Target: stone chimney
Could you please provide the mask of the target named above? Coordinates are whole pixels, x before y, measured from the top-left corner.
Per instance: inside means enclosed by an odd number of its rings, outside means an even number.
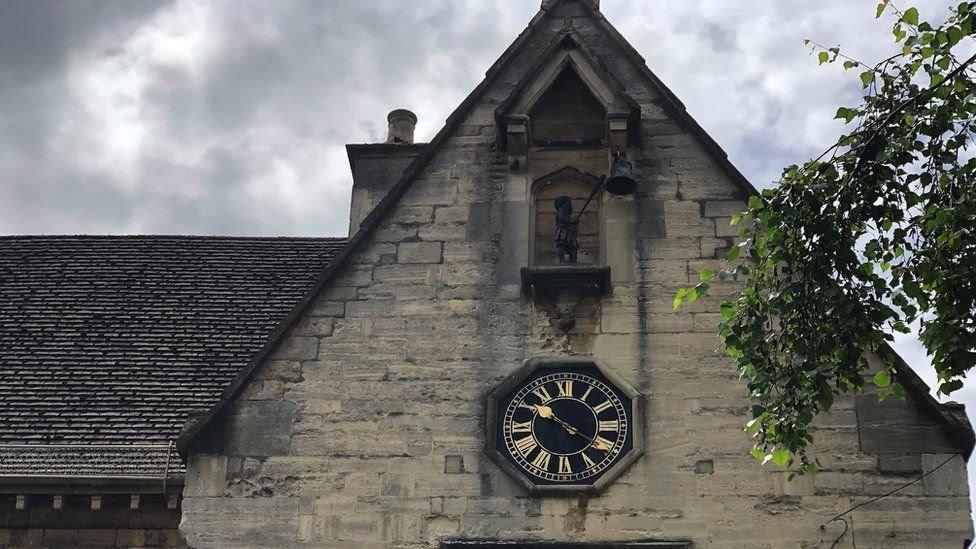
[[[426,143],[414,143],[414,136],[417,116],[409,110],[397,109],[388,114],[389,132],[387,140],[381,143],[349,144],[346,147],[353,179],[350,214],[350,236],[354,235],[358,230],[362,221],[385,196],[400,178],[403,172],[425,147]]]
[[[395,109],[389,113],[388,117],[389,131],[386,143],[397,144],[405,144],[410,145],[414,144],[414,132],[418,120],[416,115],[411,111],[404,109]]]

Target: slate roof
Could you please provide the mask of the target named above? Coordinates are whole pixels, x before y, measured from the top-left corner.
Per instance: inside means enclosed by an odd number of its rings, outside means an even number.
[[[162,236],[15,236],[0,238],[0,476],[43,472],[47,469],[83,467],[85,474],[105,476],[159,473],[146,460],[161,454],[176,438],[187,419],[212,407],[232,380],[267,341],[280,322],[303,297],[346,242],[337,238],[258,238]],[[95,448],[60,453],[63,459],[51,461],[52,449],[40,449],[45,445],[157,445],[143,452],[121,449],[115,457],[102,459],[110,450]],[[172,453],[174,470],[182,471],[176,451]],[[13,445],[39,446],[31,452]]]
[[[37,479],[130,479],[135,480],[168,479],[185,474],[185,467],[173,445],[160,445],[0,445],[0,478]]]

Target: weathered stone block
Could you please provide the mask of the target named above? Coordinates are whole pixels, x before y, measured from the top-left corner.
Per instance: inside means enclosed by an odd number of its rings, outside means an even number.
[[[432,242],[424,241],[418,242],[400,242],[398,245],[397,262],[401,264],[414,264],[441,263],[442,259],[443,243],[436,241]]]
[[[259,456],[279,455],[287,452],[290,444],[292,426],[295,414],[295,403],[270,400],[261,401],[237,401],[228,413],[221,438],[223,442],[224,455]]]
[[[470,215],[470,209],[466,206],[454,206],[452,207],[437,207],[434,212],[434,223],[441,225],[452,224],[462,224],[468,222]]]
[[[226,486],[228,459],[225,455],[206,455],[202,456],[194,456],[188,459],[187,466],[187,482],[184,491],[184,497],[216,497],[222,495]]]
[[[904,455],[896,454],[879,454],[877,457],[877,467],[879,472],[887,474],[897,474],[901,475],[920,474],[922,471],[922,462],[921,455],[915,454],[908,454]]]
[[[318,347],[319,341],[316,337],[300,336],[292,336],[285,339],[273,354],[273,360],[314,360],[318,353]]]
[[[666,236],[671,237],[706,236],[710,237],[715,235],[715,220],[703,218],[701,214],[701,206],[698,202],[690,201],[666,201],[665,209]]]
[[[425,205],[423,206],[401,206],[396,208],[391,217],[394,222],[402,224],[428,224],[432,222],[434,213],[434,207]]]
[[[955,453],[955,443],[947,438],[941,426],[912,401],[890,398],[880,403],[875,391],[870,390],[857,396],[855,401],[861,450],[867,453],[914,454],[941,452],[948,453]]]
[[[922,454],[921,457],[923,474],[928,476],[922,479],[925,494],[931,496],[967,496],[969,492],[965,461],[961,455],[931,454]]]
[[[351,318],[389,315],[393,310],[393,301],[390,299],[384,299],[374,298],[372,299],[357,301],[350,301],[346,303],[346,317]]]
[[[248,385],[242,393],[241,398],[245,400],[279,400],[283,397],[285,389],[285,382],[281,380],[256,380]]]
[[[456,455],[449,455],[445,457],[444,472],[447,474],[460,474],[465,472],[464,468],[464,464],[462,456]]]
[[[303,320],[295,330],[297,334],[311,336],[318,338],[332,336],[334,329],[334,318],[309,316]]]
[[[729,218],[733,215],[743,213],[746,209],[746,204],[740,201],[706,201],[704,205],[704,217],[722,217]]]

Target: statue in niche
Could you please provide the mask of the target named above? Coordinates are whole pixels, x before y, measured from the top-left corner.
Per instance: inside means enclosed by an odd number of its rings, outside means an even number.
[[[574,218],[572,200],[566,196],[559,196],[554,203],[556,211],[556,228],[555,241],[556,253],[561,263],[576,263],[578,259],[579,244],[578,239],[579,217]]]

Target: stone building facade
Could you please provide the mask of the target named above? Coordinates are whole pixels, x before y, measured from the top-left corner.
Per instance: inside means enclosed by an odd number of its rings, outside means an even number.
[[[871,395],[841,398],[817,428],[815,449],[824,471],[789,482],[787,472],[755,463],[741,428],[748,414],[743,390],[727,360],[716,349],[717,302],[734,289],[732,282],[680,313],[672,310],[672,296],[703,267],[717,268],[734,238],[728,218],[742,209],[753,188],[589,0],[550,0],[431,142],[424,146],[375,145],[349,149],[354,172],[365,173],[370,153],[389,165],[356,177],[350,241],[258,360],[252,362],[213,410],[185,431],[180,441],[188,466],[181,529],[193,546],[428,547],[466,541],[653,543],[666,547],[830,547],[845,525],[828,519],[950,461],[916,485],[847,515],[849,530],[837,547],[959,547],[972,535],[965,467],[973,434],[957,408],[937,405],[904,365],[901,381],[914,390],[908,400],[879,402]],[[560,497],[531,495],[486,455],[486,395],[501,381],[535,357],[596,358],[644,394],[643,455],[602,493]],[[550,258],[549,186],[579,201],[610,170],[612,153],[623,150],[634,164],[639,188],[629,197],[599,193],[581,245],[588,262],[609,268],[609,288],[594,295],[569,285],[540,299],[530,268]]]
[[[787,471],[755,462],[742,427],[749,415],[745,391],[715,338],[718,302],[736,290],[733,282],[715,284],[713,294],[676,313],[671,300],[703,267],[718,268],[735,235],[728,221],[756,191],[590,0],[544,0],[540,11],[428,144],[413,143],[413,115],[394,110],[389,142],[348,146],[353,185],[349,239],[112,241],[122,266],[100,275],[138,289],[155,280],[137,311],[115,308],[99,317],[161,314],[149,331],[111,352],[137,347],[143,355],[123,354],[116,371],[84,386],[95,395],[118,389],[99,403],[104,416],[125,418],[108,430],[62,416],[0,433],[0,482],[0,545],[59,545],[110,526],[32,529],[16,498],[30,488],[53,498],[51,483],[23,479],[22,446],[51,450],[54,443],[107,444],[172,443],[178,452],[180,542],[195,547],[453,548],[458,547],[693,547],[697,548],[960,547],[973,536],[965,466],[975,438],[961,406],[938,404],[915,374],[889,350],[869,360],[894,362],[909,398],[879,401],[873,393],[841,397],[818,423],[814,448],[824,470],[789,481]],[[629,455],[600,489],[540,494],[494,455],[492,395],[539,363],[594,364],[635,403]],[[37,314],[20,299],[35,277],[59,281],[76,261],[37,274],[39,251],[56,247],[77,257],[93,243],[11,238],[0,251],[14,283],[0,281],[11,307],[0,306],[0,337],[19,346]],[[577,211],[593,196],[579,222],[580,264],[559,264],[552,249],[553,205],[558,196],[570,197]],[[18,396],[32,351],[12,358],[0,351],[0,397],[28,411],[50,409],[53,397],[36,401]],[[637,188],[620,196],[602,189],[621,153],[632,165]],[[119,372],[152,389],[138,408],[118,396],[127,385],[111,385]],[[142,278],[152,256],[185,266],[177,276]],[[108,324],[104,330],[85,324],[108,344],[139,327]],[[188,287],[207,289],[154,308],[150,297]],[[85,279],[70,294],[83,295],[100,285]],[[166,425],[153,429],[152,416],[168,410]],[[0,409],[0,428],[21,421]],[[48,499],[37,497],[39,516],[50,516]],[[922,480],[878,501],[869,501],[924,476]],[[70,387],[77,377],[45,372]],[[79,346],[72,360],[84,361],[88,347]],[[863,503],[840,522],[829,519]],[[125,366],[156,360],[156,368]]]

